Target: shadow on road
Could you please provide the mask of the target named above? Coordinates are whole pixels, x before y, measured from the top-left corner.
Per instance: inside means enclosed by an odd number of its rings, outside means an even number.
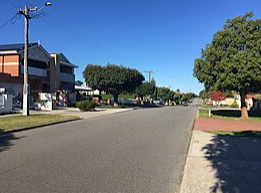
[[[216,193],[222,192],[223,193],[260,193],[261,191],[261,138],[249,137],[243,137],[221,136],[217,136],[212,139],[212,142],[207,145],[201,150],[205,152],[205,158],[209,160],[211,164],[210,166],[215,172],[215,176],[217,180],[213,186],[211,187],[209,192]]]
[[[12,141],[20,139],[22,137],[17,138],[19,137],[15,137],[13,133],[5,133],[0,130],[0,153],[7,150],[12,146],[13,146],[13,145]]]

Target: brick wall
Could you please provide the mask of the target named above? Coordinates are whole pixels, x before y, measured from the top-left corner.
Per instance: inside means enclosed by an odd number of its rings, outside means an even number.
[[[14,77],[16,77],[20,75],[19,70],[19,55],[6,55],[4,56],[0,56],[0,73],[7,73]]]

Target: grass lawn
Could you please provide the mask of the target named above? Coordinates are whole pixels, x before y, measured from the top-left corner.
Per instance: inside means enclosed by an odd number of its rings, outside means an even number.
[[[205,132],[218,135],[229,136],[245,137],[261,137],[261,131],[205,131]]]
[[[255,113],[249,112],[249,117],[245,119],[241,119],[240,117],[241,115],[241,111],[239,110],[211,110],[211,117],[209,117],[209,110],[207,109],[199,109],[199,117],[202,118],[211,118],[224,119],[231,120],[250,121],[254,121],[261,122],[261,114],[259,113]]]
[[[78,117],[76,116],[63,115],[59,115],[51,114],[53,115],[41,114],[33,114],[35,115],[25,116],[20,115],[18,116],[3,117],[1,118],[0,116],[0,132],[10,131],[14,130],[18,130],[23,128],[41,125],[44,124],[56,123],[57,122],[72,120],[78,119]]]

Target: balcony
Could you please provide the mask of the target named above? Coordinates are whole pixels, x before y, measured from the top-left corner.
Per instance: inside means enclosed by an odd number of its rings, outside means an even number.
[[[31,75],[43,77],[47,77],[47,69],[38,68],[34,67],[30,67],[29,65],[28,70],[28,74]],[[21,74],[25,73],[24,72],[24,68],[25,67],[21,66]]]
[[[74,83],[73,84],[75,83],[75,75],[74,74],[62,73],[61,71],[60,76],[60,82]]]

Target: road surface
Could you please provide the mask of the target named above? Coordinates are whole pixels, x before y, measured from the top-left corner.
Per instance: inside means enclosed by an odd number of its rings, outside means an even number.
[[[11,134],[0,135],[0,192],[6,193],[11,192],[27,193],[34,192],[63,192],[112,193],[174,193],[179,191],[183,169],[187,153],[193,122],[196,115],[197,106],[181,107],[175,107],[155,108],[143,109],[112,115],[56,125],[28,131],[19,132]]]

